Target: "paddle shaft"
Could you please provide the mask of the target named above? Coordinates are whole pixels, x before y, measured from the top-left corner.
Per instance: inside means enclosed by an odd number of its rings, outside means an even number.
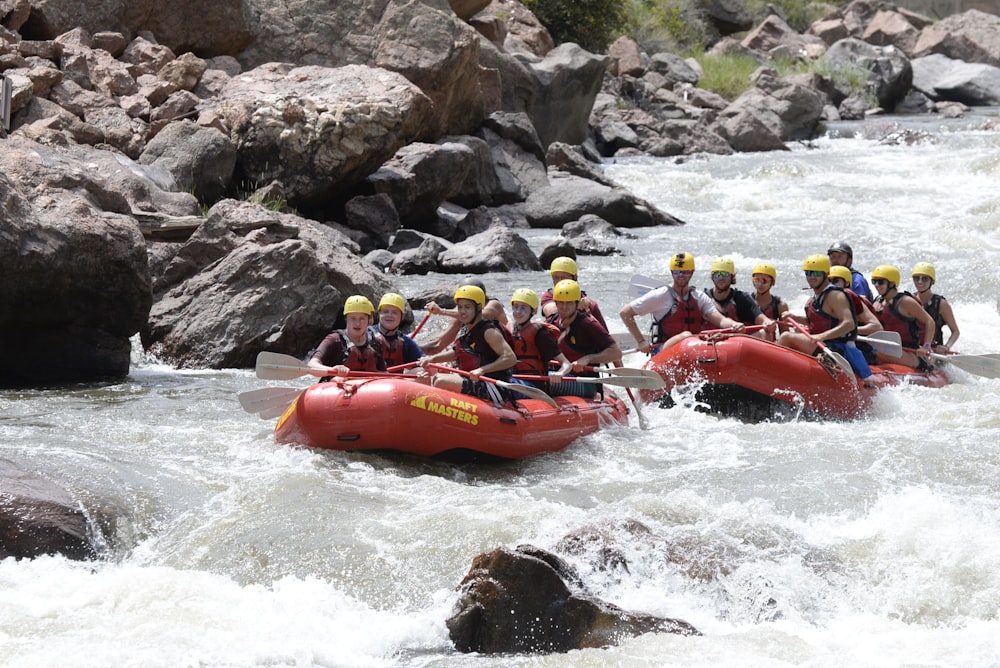
[[[514,391],[526,396],[544,401],[557,409],[559,405],[554,401],[552,397],[543,391],[532,386],[510,383],[498,380],[485,375],[479,375],[477,379],[486,382],[490,383],[509,390]],[[434,363],[428,363],[426,366],[445,373],[453,373],[467,377],[472,379],[472,374],[467,371],[445,365]]]
[[[423,318],[415,328],[411,335],[410,334],[411,338],[416,336],[421,330],[426,323],[432,315],[429,311]]]

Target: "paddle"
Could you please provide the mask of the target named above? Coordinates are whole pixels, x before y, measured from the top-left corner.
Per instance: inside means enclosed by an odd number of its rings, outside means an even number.
[[[888,356],[897,358],[901,357],[903,349],[900,336],[897,332],[879,331],[866,336],[859,335],[856,340],[865,342],[872,346],[875,350]]]
[[[244,392],[238,395],[241,406],[246,412],[258,414],[261,419],[268,419],[282,415],[303,390],[299,388],[277,387],[270,387]]]
[[[428,311],[427,313],[415,328],[411,335],[410,333],[411,338],[415,337],[423,327],[427,321],[428,321],[432,314]]]
[[[1000,378],[1000,360],[990,355],[981,355],[955,354],[943,355],[936,353],[931,353],[930,357],[934,362],[950,364],[968,373],[990,379]],[[918,353],[916,349],[904,348],[908,352]]]
[[[628,388],[649,389],[661,389],[666,386],[663,378],[653,372],[651,377],[646,376],[594,377],[563,377],[562,381],[571,382],[578,382],[588,384],[603,384]],[[550,377],[542,375],[516,374],[513,378],[532,381],[549,381]]]
[[[272,380],[286,380],[308,375],[319,377],[324,377],[332,374],[326,371],[310,367],[293,356],[266,351],[262,351],[258,354],[256,362],[256,374],[258,378]],[[416,361],[388,368],[386,372],[399,371],[416,366]]]
[[[638,274],[634,274],[630,281],[628,295],[630,300],[633,300],[652,290],[667,285],[662,280]]]
[[[481,374],[478,379],[509,390],[517,392],[523,395],[543,401],[555,408],[559,407],[552,397],[540,389],[530,386],[505,382]],[[430,363],[426,366],[448,373],[453,373],[467,377],[471,376],[470,372],[440,364]]]
[[[635,376],[654,377],[660,377],[656,373],[646,369],[641,369],[626,367],[613,368],[594,366],[584,366],[581,370],[606,374],[612,376],[628,377]],[[560,363],[556,361],[551,361],[549,366],[560,367]]]
[[[840,368],[854,384],[855,388],[859,387],[858,381],[856,377],[853,369],[847,361],[838,353],[827,347],[823,342],[813,340],[821,350],[821,354],[825,356]],[[785,324],[789,324],[801,333],[811,338],[811,335],[808,329],[794,319],[790,318],[782,321]]]

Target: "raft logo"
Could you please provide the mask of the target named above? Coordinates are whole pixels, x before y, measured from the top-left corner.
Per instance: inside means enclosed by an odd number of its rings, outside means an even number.
[[[475,426],[478,424],[477,406],[473,403],[457,399],[452,397],[447,405],[435,400],[435,396],[421,395],[409,402],[410,406],[437,414]]]

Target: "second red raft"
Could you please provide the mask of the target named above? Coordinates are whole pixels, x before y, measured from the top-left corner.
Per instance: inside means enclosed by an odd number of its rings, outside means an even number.
[[[711,412],[752,422],[793,417],[851,419],[861,417],[868,412],[878,391],[886,387],[907,383],[938,388],[951,382],[941,370],[922,372],[896,364],[872,366],[873,375],[863,380],[845,373],[834,365],[824,366],[818,358],[751,336],[733,335],[692,336],[652,357],[643,367],[657,372],[666,382],[666,389],[654,391],[642,390],[642,400],[671,404],[671,389],[687,386],[697,387],[696,401]]]

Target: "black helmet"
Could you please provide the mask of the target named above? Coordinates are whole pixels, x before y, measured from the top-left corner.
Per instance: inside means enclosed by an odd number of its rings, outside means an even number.
[[[846,243],[842,241],[835,241],[830,247],[827,252],[827,254],[834,252],[841,252],[846,254],[849,258],[853,258],[853,252],[851,246]]]

